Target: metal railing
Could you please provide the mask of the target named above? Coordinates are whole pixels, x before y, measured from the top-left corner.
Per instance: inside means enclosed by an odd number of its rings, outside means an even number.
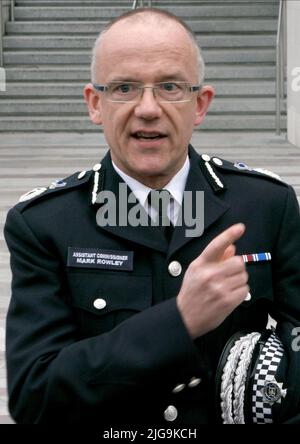
[[[14,21],[15,19],[14,9],[15,5],[15,0],[11,0],[11,11],[10,9],[11,17],[11,21]]]
[[[3,67],[4,62],[3,59],[3,43],[4,25],[4,20],[2,6],[2,2],[0,2],[0,67]]]
[[[4,65],[4,55],[3,38],[5,30],[5,19],[4,8],[4,4],[2,0],[0,0],[0,66],[3,67]],[[15,16],[14,14],[15,0],[11,0],[10,5],[10,20],[14,22]]]
[[[141,0],[134,0],[133,2],[132,9],[136,9],[138,6],[139,5],[141,6],[139,7],[144,7],[144,3],[147,3]],[[147,2],[148,3],[148,7],[152,7],[152,0],[148,0]]]
[[[276,134],[279,135],[281,134],[281,122],[282,104],[284,100],[285,96],[285,84],[286,52],[286,3],[284,0],[280,0],[279,5],[278,24],[277,28],[276,45]]]

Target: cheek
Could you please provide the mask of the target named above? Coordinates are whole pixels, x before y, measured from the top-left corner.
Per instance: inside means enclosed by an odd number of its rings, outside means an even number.
[[[182,117],[182,129],[184,134],[187,134],[192,133],[194,128],[196,116],[196,106],[192,106]]]
[[[187,104],[178,104],[176,109],[170,110],[171,111],[167,114],[169,119],[173,122],[173,124],[179,132],[183,132],[188,128],[192,128],[193,126],[194,121],[196,113],[195,105],[191,103]]]
[[[130,133],[130,129],[129,131],[130,126],[129,124],[131,120],[131,113],[124,108],[124,110],[120,104],[120,109],[116,112],[111,112],[109,116],[108,115],[107,123],[114,138],[122,139],[127,138]]]
[[[123,120],[117,113],[108,111],[103,114],[103,126],[105,134],[107,134],[110,138],[115,140],[119,138],[122,134],[124,131]]]

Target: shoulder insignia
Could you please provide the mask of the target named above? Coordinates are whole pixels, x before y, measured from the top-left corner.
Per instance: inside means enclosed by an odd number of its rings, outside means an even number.
[[[280,181],[283,181],[281,177],[277,174],[269,170],[260,168],[254,168],[253,171],[260,172],[258,173],[264,174]]]
[[[225,185],[217,174],[218,173],[214,170],[213,165],[219,165],[219,166],[223,164],[221,160],[216,158],[211,159],[209,155],[203,153],[200,157],[200,167],[203,173],[210,185],[214,192],[217,193],[226,189]]]
[[[241,172],[242,174],[253,175],[261,177],[262,175],[272,179],[281,182],[282,184],[286,184],[281,177],[277,174],[269,170],[261,168],[253,168],[249,167],[246,163],[238,161],[234,163],[214,157],[210,161],[210,163],[213,163],[216,167],[227,171],[236,172],[236,173]]]
[[[59,188],[63,187],[67,185],[67,181],[66,183],[63,179],[58,179],[56,180],[50,184],[49,189],[52,189]]]
[[[46,191],[48,189],[45,187],[38,187],[40,188],[35,188],[32,190],[24,194],[20,197],[19,202],[25,202],[35,197],[40,195]]]
[[[71,189],[81,185],[89,181],[89,180],[93,172],[92,170],[90,171],[78,172],[70,176],[65,179],[59,179],[55,180],[47,187],[38,187],[22,195],[19,200],[18,207],[20,204],[21,209],[25,209],[31,202],[36,202],[40,196],[44,198],[58,192],[59,191]]]

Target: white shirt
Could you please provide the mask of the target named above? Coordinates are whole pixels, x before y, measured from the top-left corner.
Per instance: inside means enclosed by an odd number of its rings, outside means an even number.
[[[189,157],[187,156],[183,166],[163,189],[168,190],[172,197],[167,213],[169,218],[173,225],[176,225],[183,199],[183,194],[185,189],[187,177],[189,173],[190,165]],[[157,213],[152,207],[149,207],[147,199],[149,193],[152,189],[126,174],[116,166],[114,162],[112,162],[113,167],[132,191],[139,202],[144,208],[151,218],[155,220]]]

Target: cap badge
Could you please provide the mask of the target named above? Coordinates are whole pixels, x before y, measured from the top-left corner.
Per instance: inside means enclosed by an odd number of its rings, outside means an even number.
[[[264,386],[261,390],[261,392],[263,396],[263,400],[269,404],[272,405],[275,403],[281,403],[281,398],[286,396],[287,392],[287,389],[283,389],[283,383],[278,383],[274,378],[274,380],[266,382]]]

